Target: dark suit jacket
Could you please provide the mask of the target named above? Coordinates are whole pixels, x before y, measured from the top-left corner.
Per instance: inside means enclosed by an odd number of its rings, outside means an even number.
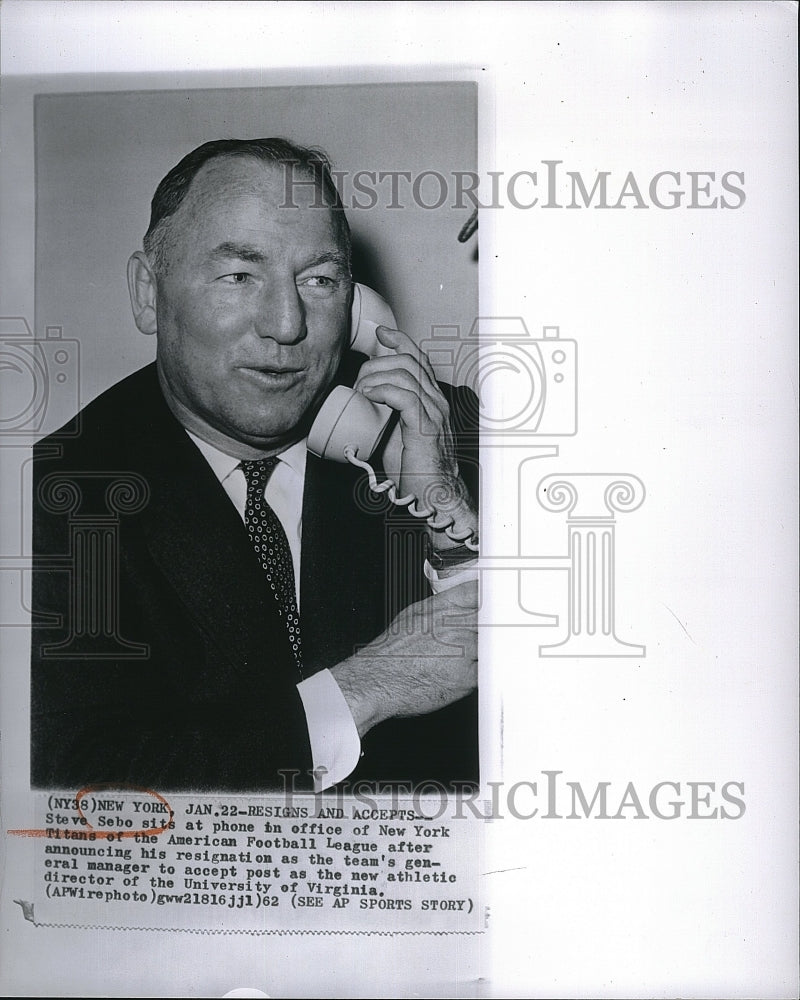
[[[306,724],[287,636],[241,520],[202,455],[167,408],[152,364],[116,385],[82,410],[77,436],[55,434],[38,445],[34,453],[34,551],[31,714],[33,786],[78,789],[94,783],[129,783],[154,789],[250,791],[285,787],[281,771],[296,772],[295,788],[309,788],[311,761]],[[380,633],[401,607],[428,594],[422,568],[424,547],[419,523],[370,494],[358,469],[309,456],[304,493],[301,604],[305,674],[334,665]],[[351,779],[469,781],[477,780],[477,721],[475,696],[427,717],[385,722],[367,735],[361,764]],[[475,450],[467,443],[458,458],[477,496]],[[447,390],[455,408],[467,390]]]

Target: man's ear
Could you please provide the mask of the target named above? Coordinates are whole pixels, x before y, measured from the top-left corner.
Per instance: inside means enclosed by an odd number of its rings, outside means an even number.
[[[141,251],[136,251],[129,259],[127,271],[127,276],[129,292],[134,319],[137,327],[143,334],[151,335],[157,333],[157,320],[156,307],[157,295],[156,276],[146,255]]]

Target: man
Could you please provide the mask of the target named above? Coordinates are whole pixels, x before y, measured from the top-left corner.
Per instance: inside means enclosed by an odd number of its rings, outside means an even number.
[[[349,229],[326,163],[319,154],[279,139],[208,142],[184,158],[157,187],[143,250],[130,257],[128,276],[134,319],[140,331],[157,336],[157,361],[97,398],[80,415],[80,435],[43,441],[35,451],[34,561],[32,663],[32,784],[41,788],[124,782],[165,790],[251,791],[279,787],[290,770],[298,787],[324,788],[345,778],[471,780],[477,777],[475,585],[448,579],[471,554],[445,533],[364,503],[361,471],[308,455],[305,444],[310,424],[333,384],[344,383],[396,412],[402,449],[399,487],[424,497],[446,493],[457,535],[477,532],[476,512],[464,480],[472,456],[452,438],[450,403],[463,409],[466,393],[439,387],[424,353],[402,332],[378,329],[388,355],[362,364],[346,351],[352,290]],[[428,575],[437,587],[457,582],[452,589],[425,598]],[[429,562],[413,538],[427,532]],[[109,536],[109,503],[119,515]],[[401,539],[397,558],[391,560],[392,539]],[[75,525],[96,526],[95,537]]]

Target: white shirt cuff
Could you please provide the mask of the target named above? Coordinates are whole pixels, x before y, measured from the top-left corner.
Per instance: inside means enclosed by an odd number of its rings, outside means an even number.
[[[333,675],[326,668],[299,683],[297,687],[304,706],[310,741],[314,773],[314,792],[318,793],[346,778],[355,769],[360,757],[361,747],[357,729],[348,705]]]
[[[477,580],[479,574],[477,557],[473,560],[467,561],[448,571],[440,573],[425,559],[424,572],[434,594],[441,593],[462,583]]]

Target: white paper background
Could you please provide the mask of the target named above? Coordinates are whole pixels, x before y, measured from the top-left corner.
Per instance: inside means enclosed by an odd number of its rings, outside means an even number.
[[[292,82],[292,68],[315,66],[319,82],[487,77],[482,90],[482,170],[541,170],[542,159],[559,159],[591,180],[597,170],[648,178],[660,170],[744,171],[747,200],[741,210],[487,211],[481,214],[481,312],[524,316],[533,330],[550,323],[579,342],[581,430],[561,445],[561,458],[528,463],[519,482],[513,456],[495,457],[485,544],[511,555],[520,527],[525,554],[563,553],[566,530],[561,516],[533,514],[535,485],[548,472],[631,471],[645,482],[649,496],[641,509],[617,521],[617,619],[620,638],[648,645],[644,660],[539,660],[540,629],[487,629],[482,658],[488,726],[504,735],[489,748],[490,778],[542,782],[541,769],[556,769],[590,789],[601,779],[648,789],[658,781],[744,781],[747,813],[740,821],[499,820],[489,827],[491,934],[483,939],[301,938],[251,939],[34,931],[4,897],[3,960],[7,992],[110,995],[219,995],[236,986],[255,986],[275,996],[792,996],[797,994],[796,368],[796,5],[787,3],[705,4],[194,4],[5,3],[2,10],[3,74],[168,71],[158,86],[184,86],[187,71],[236,67],[251,71],[249,85]],[[25,246],[13,258],[3,314],[32,314],[32,257]],[[14,765],[5,739],[4,786]]]

